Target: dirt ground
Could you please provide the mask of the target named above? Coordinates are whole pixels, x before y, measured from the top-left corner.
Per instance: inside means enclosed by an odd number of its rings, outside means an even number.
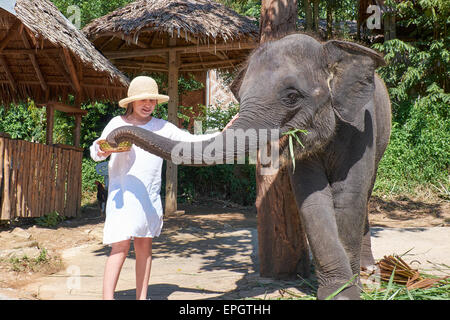
[[[64,221],[56,227],[50,228],[37,226],[29,221],[21,221],[9,226],[0,226],[0,294],[33,299],[25,293],[21,294],[21,289],[43,277],[56,273],[67,267],[61,254],[66,250],[82,246],[97,245],[101,243],[104,218],[99,215],[98,206],[94,203],[84,207],[80,217]],[[203,200],[190,204],[180,204],[178,209],[185,210],[184,214],[165,218],[163,231],[158,240],[160,244],[169,239],[189,243],[191,234],[203,234],[214,235],[219,230],[234,230],[241,228],[256,228],[257,223],[255,207],[243,207],[229,202],[217,200]],[[385,200],[374,196],[370,201],[369,212],[369,218],[372,226],[393,228],[450,226],[450,203],[446,201],[436,201],[432,202],[408,199],[392,200]],[[180,253],[167,250],[163,253],[169,257]],[[189,246],[201,246],[202,242],[194,241]]]

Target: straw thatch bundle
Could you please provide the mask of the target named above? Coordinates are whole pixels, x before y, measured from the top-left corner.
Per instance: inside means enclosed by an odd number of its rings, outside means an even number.
[[[204,43],[208,41],[224,42],[240,40],[248,38],[258,39],[258,28],[251,20],[238,14],[220,3],[207,0],[138,0],[96,20],[87,25],[83,30],[91,40],[98,34],[111,33],[121,33],[127,35],[133,35],[134,39],[138,39],[140,31],[167,33],[177,37],[193,37]]]
[[[96,99],[108,99],[115,100],[124,96],[129,80],[113,65],[102,55],[98,52],[84,34],[68,21],[49,0],[16,0],[13,9],[0,7],[0,99],[2,103],[6,104],[12,101],[20,101],[29,97],[38,101],[65,99],[69,93],[78,95],[81,100]]]

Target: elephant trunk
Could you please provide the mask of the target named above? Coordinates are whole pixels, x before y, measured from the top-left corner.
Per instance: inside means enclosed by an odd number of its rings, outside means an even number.
[[[167,138],[145,129],[133,126],[126,126],[120,127],[112,131],[107,137],[107,141],[113,146],[125,141],[131,142],[143,149],[164,159],[169,160],[176,164],[180,164],[194,166],[204,166],[224,163],[229,164],[235,163],[236,160],[245,159],[245,156],[253,152],[256,157],[256,152],[261,142],[259,138],[261,130],[256,129],[265,129],[266,134],[266,138],[270,133],[259,124],[240,116],[230,127],[218,135],[208,139],[194,142],[176,141]],[[274,139],[280,138],[274,135]]]

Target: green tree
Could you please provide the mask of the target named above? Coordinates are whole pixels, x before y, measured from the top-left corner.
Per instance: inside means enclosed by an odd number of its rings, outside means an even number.
[[[134,1],[132,0],[110,0],[106,1],[102,0],[51,0],[62,13],[67,17],[71,15],[68,11],[68,6],[75,5],[79,7],[81,12],[81,29],[87,24],[94,19],[105,15],[113,11],[118,8]]]
[[[5,107],[0,107],[0,132],[5,132],[11,135],[11,138],[25,140],[33,142],[45,143],[45,130],[46,116],[44,108],[37,108],[31,101],[27,104],[11,105],[8,111]]]
[[[382,44],[374,44],[374,48],[384,53],[387,66],[381,68],[377,71],[387,84],[392,103],[393,115],[393,129],[390,144],[380,165],[379,176],[377,183],[382,192],[387,192],[395,184],[398,193],[408,193],[420,185],[434,185],[441,195],[448,197],[450,160],[450,128],[449,113],[450,97],[449,90],[450,68],[450,38],[447,32],[450,12],[450,2],[442,0],[422,0],[420,1],[407,1],[389,4],[395,7],[398,22],[397,26],[412,27],[412,33],[407,37],[415,40],[408,43],[398,39],[390,40]]]

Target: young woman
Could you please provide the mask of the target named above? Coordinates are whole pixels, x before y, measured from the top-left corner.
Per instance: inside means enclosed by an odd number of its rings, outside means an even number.
[[[91,157],[96,161],[102,161],[111,156],[108,167],[109,183],[104,230],[103,243],[111,246],[111,252],[107,260],[104,273],[103,290],[103,299],[113,299],[115,290],[122,266],[129,250],[131,241],[133,239],[136,259],[136,299],[146,299],[152,259],[152,238],[159,236],[163,225],[163,213],[160,195],[161,181],[161,174],[163,159],[147,152],[133,144],[130,151],[117,153],[100,151],[98,141],[106,138],[109,133],[116,128],[128,125],[141,127],[171,139],[181,141],[196,141],[210,138],[218,133],[206,135],[193,135],[164,120],[152,117],[156,104],[168,101],[170,97],[158,94],[158,87],[153,78],[141,76],[134,79],[130,84],[128,92],[128,97],[119,101],[119,106],[127,109],[125,115],[114,117],[105,127],[100,138],[96,140],[90,148]],[[233,122],[235,117],[227,126]]]

